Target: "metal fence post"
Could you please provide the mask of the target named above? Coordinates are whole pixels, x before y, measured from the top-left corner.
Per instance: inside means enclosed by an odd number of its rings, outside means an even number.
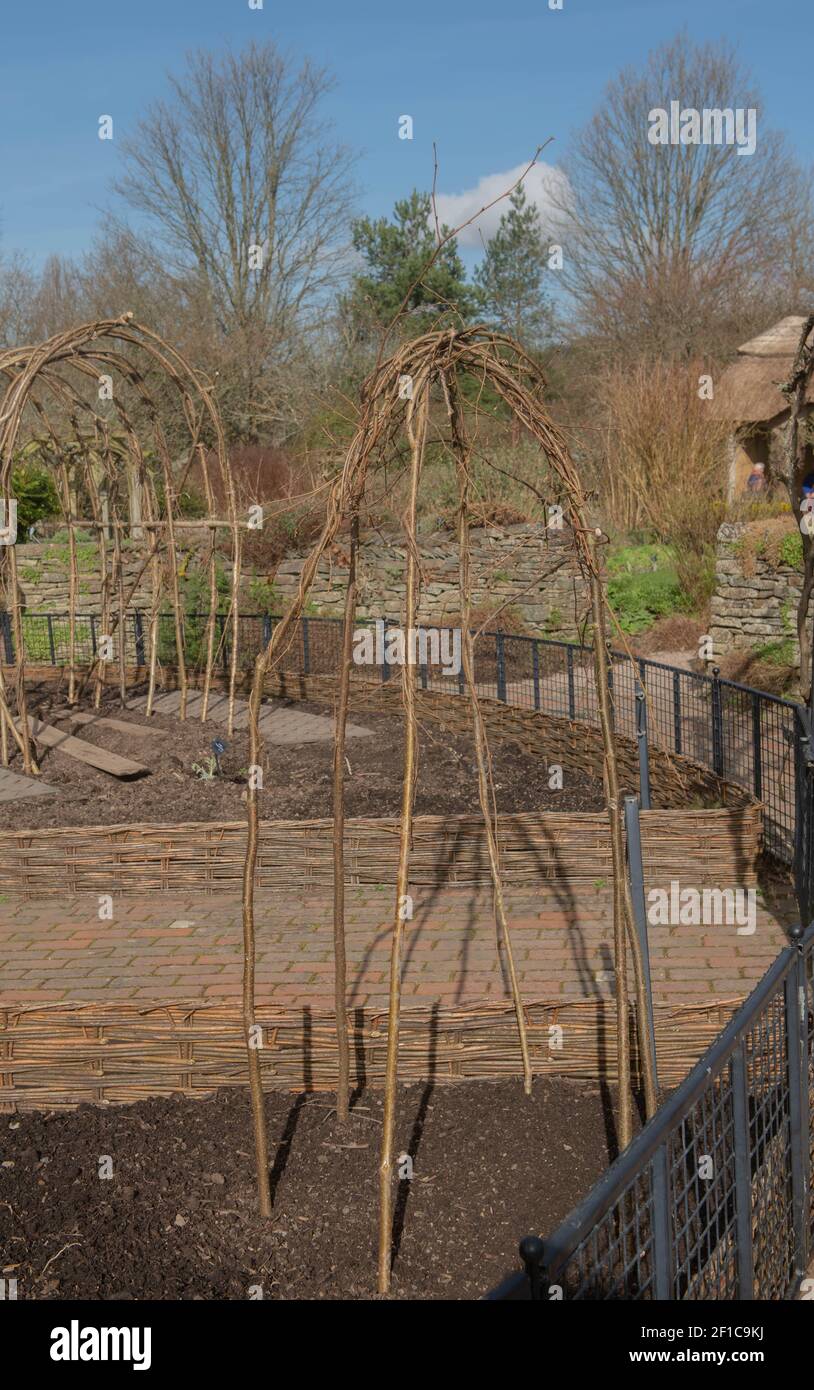
[[[652,1233],[654,1292],[655,1300],[670,1301],[673,1297],[673,1248],[668,1139],[656,1151],[652,1159]]]
[[[569,720],[574,721],[576,716],[576,706],[573,651],[573,647],[569,646],[567,649],[567,673],[568,695],[568,714]]]
[[[53,619],[50,613],[47,617],[47,625],[49,646],[50,658],[50,664],[56,666],[56,653],[54,637]]]
[[[658,1090],[658,1073],[647,921],[643,871],[643,863],[638,801],[635,796],[625,796],[623,804],[628,866],[632,903],[636,930],[639,941],[644,979],[647,1020],[647,1029],[654,1085]]]
[[[532,643],[533,687],[534,685],[534,706],[535,710],[539,710],[541,706],[540,689],[540,675],[539,644],[536,638]]]
[[[15,665],[15,655],[13,637],[10,616],[7,611],[3,611],[0,615],[0,625],[2,632],[6,663],[10,665]]]
[[[504,635],[499,632],[495,634],[496,652],[496,668],[497,690],[497,699],[505,703],[507,698],[505,664]]]
[[[381,634],[382,640],[382,652],[381,673],[383,682],[388,681],[391,673],[386,654],[387,640],[387,634],[390,619],[384,618],[375,620]]]
[[[677,670],[673,672],[673,712],[674,734],[674,751],[679,755],[682,751],[682,723],[680,673]]]
[[[544,1242],[537,1236],[527,1236],[520,1242],[519,1252],[524,1265],[529,1284],[530,1297],[531,1301],[544,1301],[548,1289],[548,1281],[545,1274],[545,1251]]]
[[[303,673],[306,675],[310,674],[310,640],[309,619],[304,616],[301,618],[303,649]]]
[[[738,1296],[740,1300],[752,1300],[754,1291],[754,1279],[752,1233],[752,1199],[746,1040],[742,1037],[731,1057],[731,1077],[733,1116],[736,1235],[736,1253],[738,1277]]]
[[[755,796],[759,801],[762,796],[762,756],[761,733],[761,706],[760,695],[756,692],[752,693],[752,733],[753,755],[753,783]]]
[[[803,928],[799,926],[789,933],[798,949],[798,958],[785,981],[784,990],[786,1039],[789,1085],[790,1152],[792,1191],[792,1214],[795,1243],[796,1274],[804,1275],[807,1265],[808,1230],[806,1215],[808,1205],[806,1175],[810,1142],[808,1123],[803,1129],[803,1095],[805,1075],[806,1109],[808,1084],[807,1013],[804,986],[801,998],[799,964],[802,957],[799,951],[799,941],[803,933]],[[804,1056],[807,1065],[803,1069]]]
[[[794,714],[794,774],[795,806],[793,862],[797,903],[802,922],[807,925],[810,920],[810,907],[812,895],[811,874],[811,829],[814,804],[810,766],[811,751],[810,720],[808,712],[798,705]]]
[[[97,653],[97,647],[96,624],[95,615],[90,613],[91,640],[92,646],[92,655],[95,657]]]
[[[614,682],[613,659],[611,644],[610,640],[606,638],[607,668],[607,685],[610,701],[611,726],[616,731],[616,712],[614,696]]]
[[[271,616],[265,613],[262,618],[262,634],[263,650],[267,648],[271,640],[272,632]]]
[[[814,997],[809,1000],[808,954],[800,949],[799,941],[805,931],[801,923],[799,930],[791,932],[797,948],[796,969],[800,1047],[799,1052],[801,1062],[800,1076],[801,1131],[803,1138],[801,1156],[803,1172],[801,1221],[804,1243],[804,1267],[808,1266],[812,1256],[812,1240],[814,1236],[811,1223],[811,1185],[812,1179],[811,1146],[807,1139],[811,1134],[810,1076],[809,1008],[814,1006]]]
[[[636,733],[638,749],[640,796],[642,809],[647,810],[651,809],[648,736],[648,727],[646,693],[641,681],[637,680],[636,697]]]
[[[722,702],[720,676],[720,667],[714,666],[713,671],[711,690],[712,700],[711,710],[712,718],[712,739],[713,769],[718,776],[722,776],[724,768]]]

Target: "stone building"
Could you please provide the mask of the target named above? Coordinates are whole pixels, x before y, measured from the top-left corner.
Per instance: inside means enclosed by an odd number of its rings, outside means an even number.
[[[731,502],[747,492],[747,481],[756,464],[762,464],[768,482],[785,468],[783,453],[790,406],[780,387],[789,377],[804,321],[803,317],[793,315],[784,318],[753,339],[739,346],[737,358],[723,373],[715,388],[714,404],[716,415],[732,422],[727,465],[727,499]],[[814,403],[814,380],[811,381],[807,398],[808,403]],[[814,453],[809,443],[806,449],[814,473]]]

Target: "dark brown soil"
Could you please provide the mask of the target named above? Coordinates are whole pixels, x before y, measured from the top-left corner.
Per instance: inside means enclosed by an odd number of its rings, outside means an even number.
[[[332,1096],[273,1093],[267,1097],[274,1197],[274,1219],[266,1224],[256,1212],[248,1097],[244,1091],[229,1091],[205,1101],[151,1099],[128,1107],[83,1107],[72,1113],[27,1113],[0,1119],[0,1277],[18,1279],[18,1299],[247,1299],[259,1284],[266,1299],[374,1297],[381,1093],[363,1092],[346,1130],[336,1126]],[[536,1081],[530,1099],[516,1080],[405,1086],[399,1097],[395,1153],[412,1157],[413,1179],[397,1183],[392,1296],[409,1299],[476,1299],[518,1266],[517,1245],[523,1234],[549,1232],[588,1190],[609,1163],[608,1098],[598,1085],[553,1078]]]
[[[156,714],[148,721],[141,713],[123,709],[111,694],[101,713],[155,730],[150,740],[93,724],[72,730],[82,738],[149,767],[149,776],[123,781],[81,763],[56,749],[40,751],[42,779],[59,789],[56,794],[0,803],[0,829],[34,829],[84,825],[202,821],[237,821],[245,818],[246,769],[249,762],[248,735],[240,731],[227,741],[223,725]],[[347,740],[346,815],[380,817],[400,814],[403,737],[401,719],[395,714],[353,714],[353,722],[375,730],[373,736]],[[309,819],[331,816],[332,750],[331,739],[318,743],[268,746],[261,815],[268,820]],[[562,790],[550,790],[546,761],[531,758],[514,744],[493,745],[491,756],[499,811],[597,811],[604,807],[601,781],[577,769],[564,767]],[[421,727],[416,807],[417,815],[477,813],[479,809],[475,758],[471,739],[428,723]],[[45,690],[34,691],[30,706],[56,727],[72,732]],[[193,764],[205,765],[217,737],[229,743],[221,760],[222,774],[205,781],[193,771]],[[332,712],[323,706],[298,702],[291,707],[322,714]],[[10,765],[19,771],[19,753]]]

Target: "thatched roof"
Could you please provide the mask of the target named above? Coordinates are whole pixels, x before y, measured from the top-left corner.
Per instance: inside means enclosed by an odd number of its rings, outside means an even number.
[[[788,403],[779,386],[788,381],[804,320],[801,316],[788,316],[738,348],[738,358],[723,373],[716,386],[714,400],[716,415],[740,423],[763,423],[774,421],[788,410]],[[806,400],[814,404],[814,379],[811,380]]]

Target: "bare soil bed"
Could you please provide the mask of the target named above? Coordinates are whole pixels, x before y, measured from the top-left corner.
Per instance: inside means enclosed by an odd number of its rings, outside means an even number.
[[[17,1278],[19,1299],[247,1299],[259,1284],[266,1299],[366,1299],[374,1296],[381,1094],[365,1090],[356,1100],[348,1128],[337,1127],[331,1095],[267,1095],[274,1211],[270,1224],[256,1210],[248,1096],[240,1091],[223,1092],[208,1100],[152,1099],[126,1107],[81,1107],[75,1112],[28,1113],[0,1118],[0,1277]],[[614,1156],[609,1094],[598,1085],[551,1077],[536,1080],[529,1099],[518,1080],[403,1086],[399,1099],[395,1152],[412,1157],[413,1178],[400,1182],[396,1201],[392,1297],[399,1299],[476,1299],[518,1266],[517,1242],[524,1234],[549,1232],[587,1191]],[[99,1177],[103,1156],[111,1159],[112,1177]]]
[[[124,781],[81,763],[56,748],[38,750],[42,779],[58,789],[56,794],[0,803],[0,830],[35,829],[106,824],[230,821],[245,819],[246,768],[249,762],[248,734],[240,731],[227,740],[224,724],[157,714],[149,720],[139,712],[122,708],[113,692],[106,697],[101,714],[152,729],[154,736],[130,735],[100,724],[74,728],[64,717],[53,693],[40,686],[30,697],[30,710],[58,728],[149,767],[148,776]],[[352,714],[352,721],[374,731],[373,736],[347,740],[346,816],[393,817],[401,812],[402,720],[394,714]],[[551,790],[546,760],[531,758],[516,745],[495,742],[491,751],[498,809],[502,812],[547,811],[599,811],[604,805],[601,781],[576,768],[563,767],[563,789]],[[262,814],[266,819],[294,820],[330,817],[333,743],[325,742],[268,746]],[[416,813],[422,815],[478,813],[476,764],[471,738],[426,722],[421,728]],[[229,745],[221,758],[222,774],[205,781],[193,769],[194,763],[204,766],[218,737]],[[324,715],[333,713],[327,706],[301,702],[269,702]],[[20,771],[20,756],[16,751],[11,767]]]

